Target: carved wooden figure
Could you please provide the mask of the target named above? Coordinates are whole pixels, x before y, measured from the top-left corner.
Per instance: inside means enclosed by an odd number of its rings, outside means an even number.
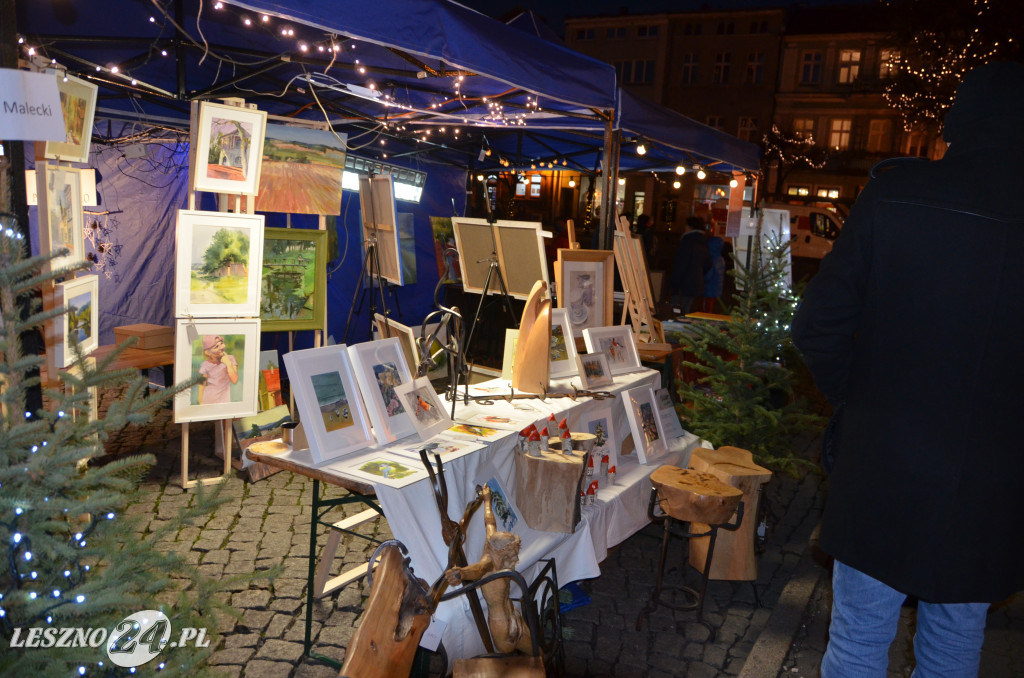
[[[532,288],[523,310],[515,352],[511,385],[513,389],[527,393],[543,393],[547,391],[549,383],[551,328],[551,300],[546,298],[547,284],[539,279]]]

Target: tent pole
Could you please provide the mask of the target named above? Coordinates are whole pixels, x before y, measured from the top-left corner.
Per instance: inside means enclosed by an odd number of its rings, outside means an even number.
[[[603,151],[601,219],[599,225],[599,241],[601,249],[610,249],[612,237],[615,230],[615,194],[617,186],[618,172],[618,152],[617,135],[614,129],[614,111],[609,111],[605,126]]]
[[[177,86],[177,99],[184,102],[187,98],[186,81],[186,66],[185,47],[179,35],[175,39],[175,54]],[[184,4],[183,0],[175,0],[174,6],[175,20],[178,26],[185,26],[185,21]]]

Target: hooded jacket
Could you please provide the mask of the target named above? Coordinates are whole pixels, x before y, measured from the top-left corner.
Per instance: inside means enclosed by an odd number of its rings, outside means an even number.
[[[1024,205],[1019,198],[1024,182],[1024,64],[989,64],[968,74],[947,117],[944,138],[951,144],[941,161],[902,161],[876,171],[852,210],[833,249],[808,287],[793,324],[793,338],[822,392],[833,405],[844,404],[820,539],[821,546],[838,560],[905,593],[935,603],[994,602],[1024,588],[1024,428],[1019,424],[1024,418]]]

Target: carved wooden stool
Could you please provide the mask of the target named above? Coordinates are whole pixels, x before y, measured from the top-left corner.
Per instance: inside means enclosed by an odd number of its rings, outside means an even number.
[[[713,639],[714,629],[703,617],[703,606],[718,529],[734,531],[742,524],[743,512],[742,491],[724,483],[711,474],[663,464],[650,475],[652,486],[647,516],[654,522],[662,523],[664,527],[656,584],[647,605],[638,616],[636,627],[640,631],[645,616],[661,605],[677,610],[696,610],[698,621],[706,627]],[[699,591],[687,586],[673,587],[682,593],[686,602],[677,605],[661,601],[665,564],[670,534],[686,539],[708,536],[710,541]],[[706,524],[706,531],[673,530],[673,521]],[[735,523],[725,522],[735,514]]]

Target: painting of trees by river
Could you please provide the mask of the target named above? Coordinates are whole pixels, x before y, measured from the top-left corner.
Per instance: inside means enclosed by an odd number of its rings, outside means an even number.
[[[326,231],[307,229],[279,229],[269,228],[264,231],[263,263],[261,281],[261,306],[260,313],[264,331],[310,329],[321,329],[324,323],[326,271]]]

